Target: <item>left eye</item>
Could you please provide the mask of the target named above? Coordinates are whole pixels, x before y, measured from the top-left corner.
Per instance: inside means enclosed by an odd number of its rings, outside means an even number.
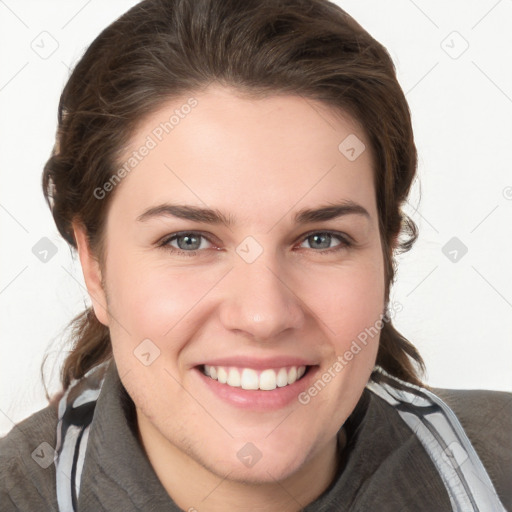
[[[313,248],[322,249],[331,249],[347,246],[348,242],[341,236],[328,232],[317,232],[308,235],[305,239],[303,243],[309,243]],[[337,239],[339,242],[333,248],[330,245],[333,239]]]

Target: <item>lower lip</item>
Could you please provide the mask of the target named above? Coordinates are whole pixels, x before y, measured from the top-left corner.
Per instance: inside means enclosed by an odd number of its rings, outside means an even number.
[[[272,390],[245,390],[239,387],[233,387],[226,384],[219,383],[218,381],[207,376],[198,368],[193,369],[199,376],[202,381],[216,396],[233,406],[243,409],[250,409],[256,411],[264,411],[275,410],[283,408],[298,400],[298,396],[308,388],[313,380],[318,370],[318,366],[311,366],[303,377],[292,384]]]

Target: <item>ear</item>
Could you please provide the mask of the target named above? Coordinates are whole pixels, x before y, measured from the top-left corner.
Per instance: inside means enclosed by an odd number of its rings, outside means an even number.
[[[109,326],[109,317],[107,307],[106,295],[102,285],[102,277],[99,262],[90,250],[86,228],[81,224],[73,221],[72,225],[76,242],[85,282],[93,307],[96,316],[99,322],[106,326]]]

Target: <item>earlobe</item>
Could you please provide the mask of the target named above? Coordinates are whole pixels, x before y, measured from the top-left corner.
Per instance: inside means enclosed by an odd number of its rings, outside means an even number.
[[[87,289],[92,302],[93,308],[98,321],[107,327],[109,324],[109,317],[107,307],[106,295],[102,283],[102,276],[99,262],[90,249],[86,228],[81,224],[73,221],[72,225],[76,242],[84,278]]]

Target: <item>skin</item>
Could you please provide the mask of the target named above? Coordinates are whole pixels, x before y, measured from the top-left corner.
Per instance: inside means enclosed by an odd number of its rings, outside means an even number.
[[[217,398],[198,377],[195,367],[200,361],[231,355],[263,357],[300,355],[316,362],[322,375],[364,329],[375,324],[384,309],[384,268],[370,150],[351,162],[338,149],[339,143],[352,133],[370,147],[362,128],[347,115],[336,114],[327,105],[297,96],[271,96],[264,99],[246,99],[227,87],[213,86],[194,96],[199,104],[118,184],[108,212],[106,228],[106,258],[103,270],[88,247],[83,227],[74,225],[85,280],[98,319],[110,328],[114,356],[122,382],[136,405],[140,439],[157,476],[176,503],[185,510],[217,511],[236,510],[297,511],[316,498],[332,483],[337,465],[336,448],[339,430],[356,405],[374,367],[379,337],[372,340],[305,406],[294,400],[288,407],[270,411],[241,410]],[[216,208],[235,219],[233,226],[207,224],[164,216],[140,222],[136,218],[148,208],[166,202]],[[312,208],[346,200],[365,207],[369,217],[353,214],[330,220],[295,226],[292,216],[301,208]],[[155,245],[165,237],[183,230],[200,231],[208,236],[190,257]],[[125,155],[140,147],[155,128],[187,100],[168,102],[140,124]],[[331,254],[305,236],[312,230],[345,233],[356,242]],[[250,265],[235,250],[248,235],[256,239],[264,252]],[[147,367],[133,353],[142,340],[150,338],[161,354]],[[252,468],[241,463],[236,453],[251,441],[263,456]],[[328,248],[335,248],[341,242],[333,237]],[[176,239],[170,245],[179,251]]]

